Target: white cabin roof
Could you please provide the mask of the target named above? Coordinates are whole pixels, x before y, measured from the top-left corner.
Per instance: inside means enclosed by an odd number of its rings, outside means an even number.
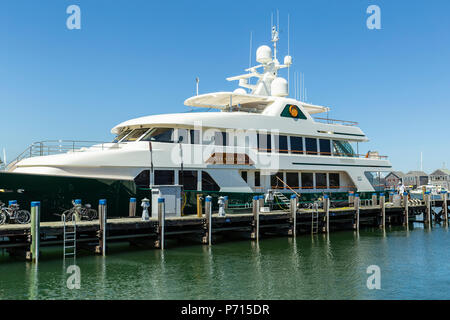
[[[212,108],[219,109],[227,109],[231,106],[236,107],[250,104],[253,105],[263,105],[265,106],[274,101],[276,99],[274,97],[266,96],[260,96],[248,94],[235,93],[231,92],[215,92],[191,97],[185,100],[184,104],[187,106],[198,107]]]

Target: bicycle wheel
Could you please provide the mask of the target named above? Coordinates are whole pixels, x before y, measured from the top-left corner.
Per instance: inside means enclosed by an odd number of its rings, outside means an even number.
[[[91,221],[97,218],[98,216],[97,211],[93,209],[88,209],[87,214],[87,218],[90,222]]]
[[[0,225],[2,225],[6,223],[6,215],[3,210],[1,210],[0,215]]]
[[[31,216],[29,212],[25,210],[18,210],[16,214],[16,219],[15,219],[17,223],[22,224],[26,224],[30,222],[31,218]]]
[[[64,216],[65,214],[65,221],[68,222],[72,221],[73,211],[72,209],[68,209],[70,210],[65,210],[63,213]]]

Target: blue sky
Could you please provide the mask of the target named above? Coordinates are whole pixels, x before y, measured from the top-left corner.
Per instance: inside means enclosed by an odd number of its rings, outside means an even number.
[[[188,111],[182,102],[195,92],[195,77],[200,77],[200,93],[234,90],[238,84],[226,82],[225,77],[239,74],[248,66],[250,32],[253,32],[253,49],[262,44],[270,44],[270,14],[278,9],[280,17],[280,56],[287,54],[287,13],[291,16],[291,53],[294,59],[292,71],[304,72],[309,102],[332,107],[330,118],[355,120],[372,141],[360,146],[360,151],[375,150],[389,157],[395,169],[406,171],[419,169],[422,150],[425,170],[429,172],[450,163],[449,133],[450,99],[450,35],[450,1],[315,0],[311,1],[221,1],[55,0],[36,1],[2,0],[0,4],[0,99],[1,121],[0,148],[6,148],[9,160],[25,149],[31,142],[50,139],[111,140],[110,129],[118,123],[131,118],[152,114]],[[73,3],[81,7],[81,30],[68,30],[66,26],[66,8]],[[381,30],[370,30],[366,27],[367,7],[373,3],[381,8]]]

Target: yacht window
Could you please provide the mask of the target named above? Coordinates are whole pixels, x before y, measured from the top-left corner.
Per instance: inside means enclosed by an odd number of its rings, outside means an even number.
[[[146,128],[143,128],[141,129],[136,129],[132,131],[128,136],[123,139],[123,142],[133,142],[138,140],[142,135],[150,129]]]
[[[226,146],[228,142],[228,133],[224,132],[217,131],[219,132],[215,132],[215,145],[222,146]]]
[[[316,189],[327,189],[327,180],[326,173],[316,173]]]
[[[307,189],[312,189],[313,187],[313,173],[301,173],[302,188]]]
[[[276,189],[282,189],[284,188],[284,184],[280,181],[283,181],[283,173],[281,172],[279,172],[271,176],[271,188]]]
[[[354,152],[352,145],[348,142],[347,141],[333,140],[333,151],[335,155],[346,157],[353,157],[355,153]]]
[[[174,183],[174,171],[172,170],[155,170],[155,185],[173,185]]]
[[[188,138],[189,134],[187,129],[178,129],[178,137],[177,142],[180,143],[188,143]]]
[[[317,139],[313,138],[305,138],[305,142],[306,150],[307,154],[317,154]]]
[[[255,187],[259,187],[261,186],[260,179],[260,173],[261,172],[257,171],[255,173],[255,180],[254,180],[255,182],[254,183]]]
[[[190,143],[193,144],[199,144],[200,142],[200,131],[198,130],[192,130],[191,128],[190,133]]]
[[[263,134],[257,134],[257,140],[258,150],[261,152],[271,152],[271,135]]]
[[[214,180],[207,172],[203,171],[202,172],[202,191],[219,191],[220,189],[220,188],[216,182]]]
[[[329,156],[331,155],[331,151],[330,140],[326,139],[319,139],[320,153],[322,155]]]
[[[138,175],[134,178],[134,181],[137,187],[149,188],[150,182],[150,170],[144,170]]]
[[[241,174],[242,179],[246,182],[247,182],[247,171],[242,171]]]
[[[141,141],[146,141],[165,142],[171,143],[173,142],[174,130],[173,128],[154,128],[142,138]]]
[[[290,138],[291,148],[291,152],[294,153],[303,153],[303,138],[301,137],[291,136]]]
[[[184,171],[179,171],[179,184],[183,185],[184,190],[197,190],[197,171],[186,171],[182,170]]]
[[[287,136],[278,136],[276,135],[274,136],[275,152],[282,153],[288,153],[288,147],[287,140]]]
[[[330,188],[332,188],[336,189],[340,187],[340,181],[339,174],[337,173],[329,173],[329,182]]]
[[[117,135],[113,141],[113,143],[116,143],[120,141],[127,135],[132,131],[130,130],[126,130],[122,132],[118,135]]]
[[[289,172],[287,173],[286,174],[286,182],[289,187],[293,189],[298,189],[299,187],[299,176],[297,172]]]

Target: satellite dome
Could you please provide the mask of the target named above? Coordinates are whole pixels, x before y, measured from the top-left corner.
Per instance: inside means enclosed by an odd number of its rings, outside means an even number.
[[[258,48],[256,52],[256,61],[262,64],[268,63],[268,62],[272,61],[272,51],[270,47],[265,45],[263,45]]]
[[[274,79],[271,84],[271,95],[274,96],[283,97],[288,95],[288,85],[287,81],[283,78],[282,77],[278,77]]]
[[[234,90],[233,93],[236,94],[247,94],[246,90],[242,88],[238,88]]]

